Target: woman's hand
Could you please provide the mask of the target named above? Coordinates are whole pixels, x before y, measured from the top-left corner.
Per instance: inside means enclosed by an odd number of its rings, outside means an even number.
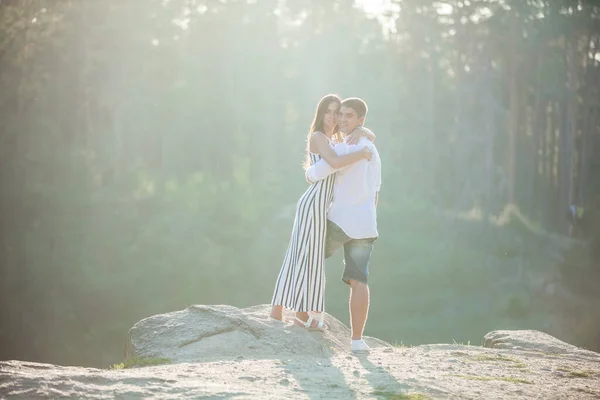
[[[374,142],[376,138],[375,134],[369,129],[363,126],[361,126],[362,136],[365,137],[372,142]]]
[[[361,151],[365,159],[370,160],[372,159],[373,153],[370,149],[370,148],[365,146]]]
[[[347,137],[345,141],[347,144],[352,145],[357,144],[362,137],[366,137],[368,139],[373,142],[375,139],[375,135],[368,129],[362,126],[357,126]]]
[[[363,137],[363,133],[361,129],[360,130],[361,126],[358,126],[346,137],[345,142],[350,145],[354,145],[358,143],[361,138]]]
[[[327,138],[322,132],[315,132],[310,139],[310,147],[314,153],[321,155],[329,165],[335,169],[340,169],[353,163],[363,160],[369,156],[361,150],[351,152],[345,155],[339,155],[337,154]]]

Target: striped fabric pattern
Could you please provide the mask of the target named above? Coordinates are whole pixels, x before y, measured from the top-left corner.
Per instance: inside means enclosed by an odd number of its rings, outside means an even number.
[[[311,311],[324,312],[324,293],[325,283],[324,260],[325,243],[327,220],[327,211],[332,201],[335,178],[335,173],[324,179],[312,184],[301,197],[297,204],[296,213],[291,236],[282,267],[277,279],[272,301],[272,305],[281,305],[297,312],[306,312]],[[320,155],[310,153],[312,165],[321,159]]]

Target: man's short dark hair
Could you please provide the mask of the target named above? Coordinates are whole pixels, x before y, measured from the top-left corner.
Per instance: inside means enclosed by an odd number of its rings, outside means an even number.
[[[356,97],[351,97],[353,98],[348,98],[343,100],[341,104],[341,105],[345,107],[352,108],[357,113],[357,117],[360,118],[365,117],[368,111],[368,108],[365,102],[361,99]]]

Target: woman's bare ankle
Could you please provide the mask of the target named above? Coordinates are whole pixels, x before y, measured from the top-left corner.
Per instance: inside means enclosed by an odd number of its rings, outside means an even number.
[[[281,321],[283,318],[283,310],[281,306],[272,306],[270,317],[274,319],[279,320]]]
[[[305,322],[309,319],[309,316],[308,312],[296,312],[296,317],[301,320]]]

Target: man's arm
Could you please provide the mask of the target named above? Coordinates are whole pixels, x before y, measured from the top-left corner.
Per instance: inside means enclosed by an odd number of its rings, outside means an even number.
[[[376,148],[375,147],[374,156],[374,157],[376,164],[377,169],[376,174],[376,182],[375,186],[376,190],[375,200],[375,204],[376,208],[378,204],[378,199],[381,186],[381,160],[378,152]]]
[[[312,184],[313,183],[326,178],[330,175],[344,168],[334,168],[326,162],[324,158],[320,158],[322,159],[312,165],[306,170],[305,175],[307,182]],[[334,150],[339,156],[348,154],[348,146],[344,142],[334,147]]]

